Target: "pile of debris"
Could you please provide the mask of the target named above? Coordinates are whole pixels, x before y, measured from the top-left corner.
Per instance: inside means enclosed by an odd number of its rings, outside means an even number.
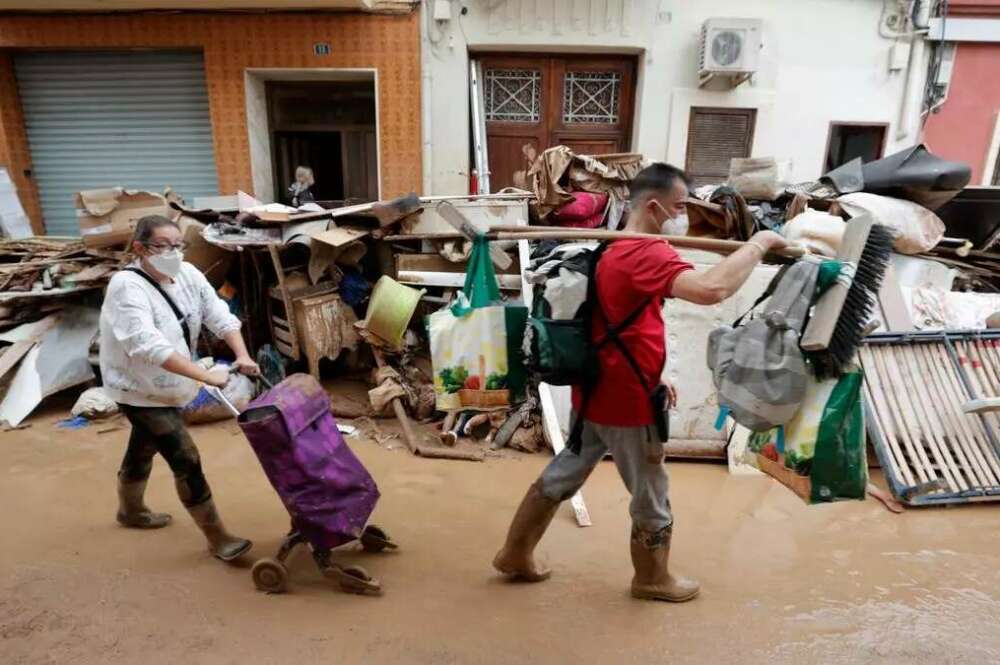
[[[87,248],[82,241],[44,238],[27,238],[19,240],[0,240],[0,330],[41,318],[79,300],[86,292],[93,292],[103,287],[122,261],[123,252]]]

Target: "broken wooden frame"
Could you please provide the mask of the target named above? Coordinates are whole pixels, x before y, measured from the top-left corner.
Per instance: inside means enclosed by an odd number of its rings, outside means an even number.
[[[968,401],[1000,396],[1000,331],[903,333],[883,333],[868,337],[859,351],[859,359],[865,372],[864,395],[867,429],[891,491],[902,502],[911,506],[990,501],[1000,501],[1000,415],[987,412],[972,414],[964,410]]]

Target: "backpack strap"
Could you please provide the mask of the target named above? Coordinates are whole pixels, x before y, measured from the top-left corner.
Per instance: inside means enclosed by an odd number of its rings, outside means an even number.
[[[586,329],[589,335],[592,328],[594,307],[599,311],[607,324],[607,328],[604,338],[593,346],[596,352],[609,343],[614,342],[626,358],[647,393],[652,393],[637,363],[620,338],[620,334],[634,323],[642,312],[652,303],[653,299],[646,300],[630,313],[622,322],[613,326],[609,323],[598,298],[596,288],[597,265],[607,245],[602,243],[592,264],[588,282],[587,300],[588,308],[585,320]],[[586,382],[581,387],[582,394],[581,407],[575,418],[566,448],[578,455],[582,445],[582,433],[585,414],[590,406],[593,386]]]
[[[790,264],[782,267],[771,280],[763,293],[740,317],[736,319],[732,325],[733,329],[739,327],[745,318],[774,293],[783,276],[790,267]]]
[[[189,350],[190,350],[192,345],[190,329],[186,318],[173,300],[166,292],[159,283],[148,274],[140,269],[135,267],[127,267],[124,270],[137,274],[150,284],[164,299],[172,311],[181,327]]]

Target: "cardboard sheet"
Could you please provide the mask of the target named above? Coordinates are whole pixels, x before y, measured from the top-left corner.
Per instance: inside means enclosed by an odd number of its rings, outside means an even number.
[[[16,427],[48,396],[65,389],[93,379],[95,375],[89,362],[89,352],[91,341],[98,330],[99,310],[95,308],[76,306],[69,307],[38,322],[21,326],[4,335],[6,341],[19,341],[37,336],[37,343],[29,350],[20,363],[0,405],[0,420]]]

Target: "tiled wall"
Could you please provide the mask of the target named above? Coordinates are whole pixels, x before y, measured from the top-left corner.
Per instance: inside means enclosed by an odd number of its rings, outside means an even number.
[[[393,197],[421,189],[419,14],[387,16],[356,13],[288,14],[215,14],[25,15],[0,17],[0,49],[27,48],[197,48],[203,50],[220,189],[224,193],[252,190],[243,72],[248,68],[374,68],[378,70],[380,156],[383,197]],[[36,190],[21,174],[31,165],[8,51],[0,53],[0,165],[7,165],[15,177],[25,207],[35,224],[41,219]],[[312,44],[319,42],[331,44],[329,56],[315,56]]]

